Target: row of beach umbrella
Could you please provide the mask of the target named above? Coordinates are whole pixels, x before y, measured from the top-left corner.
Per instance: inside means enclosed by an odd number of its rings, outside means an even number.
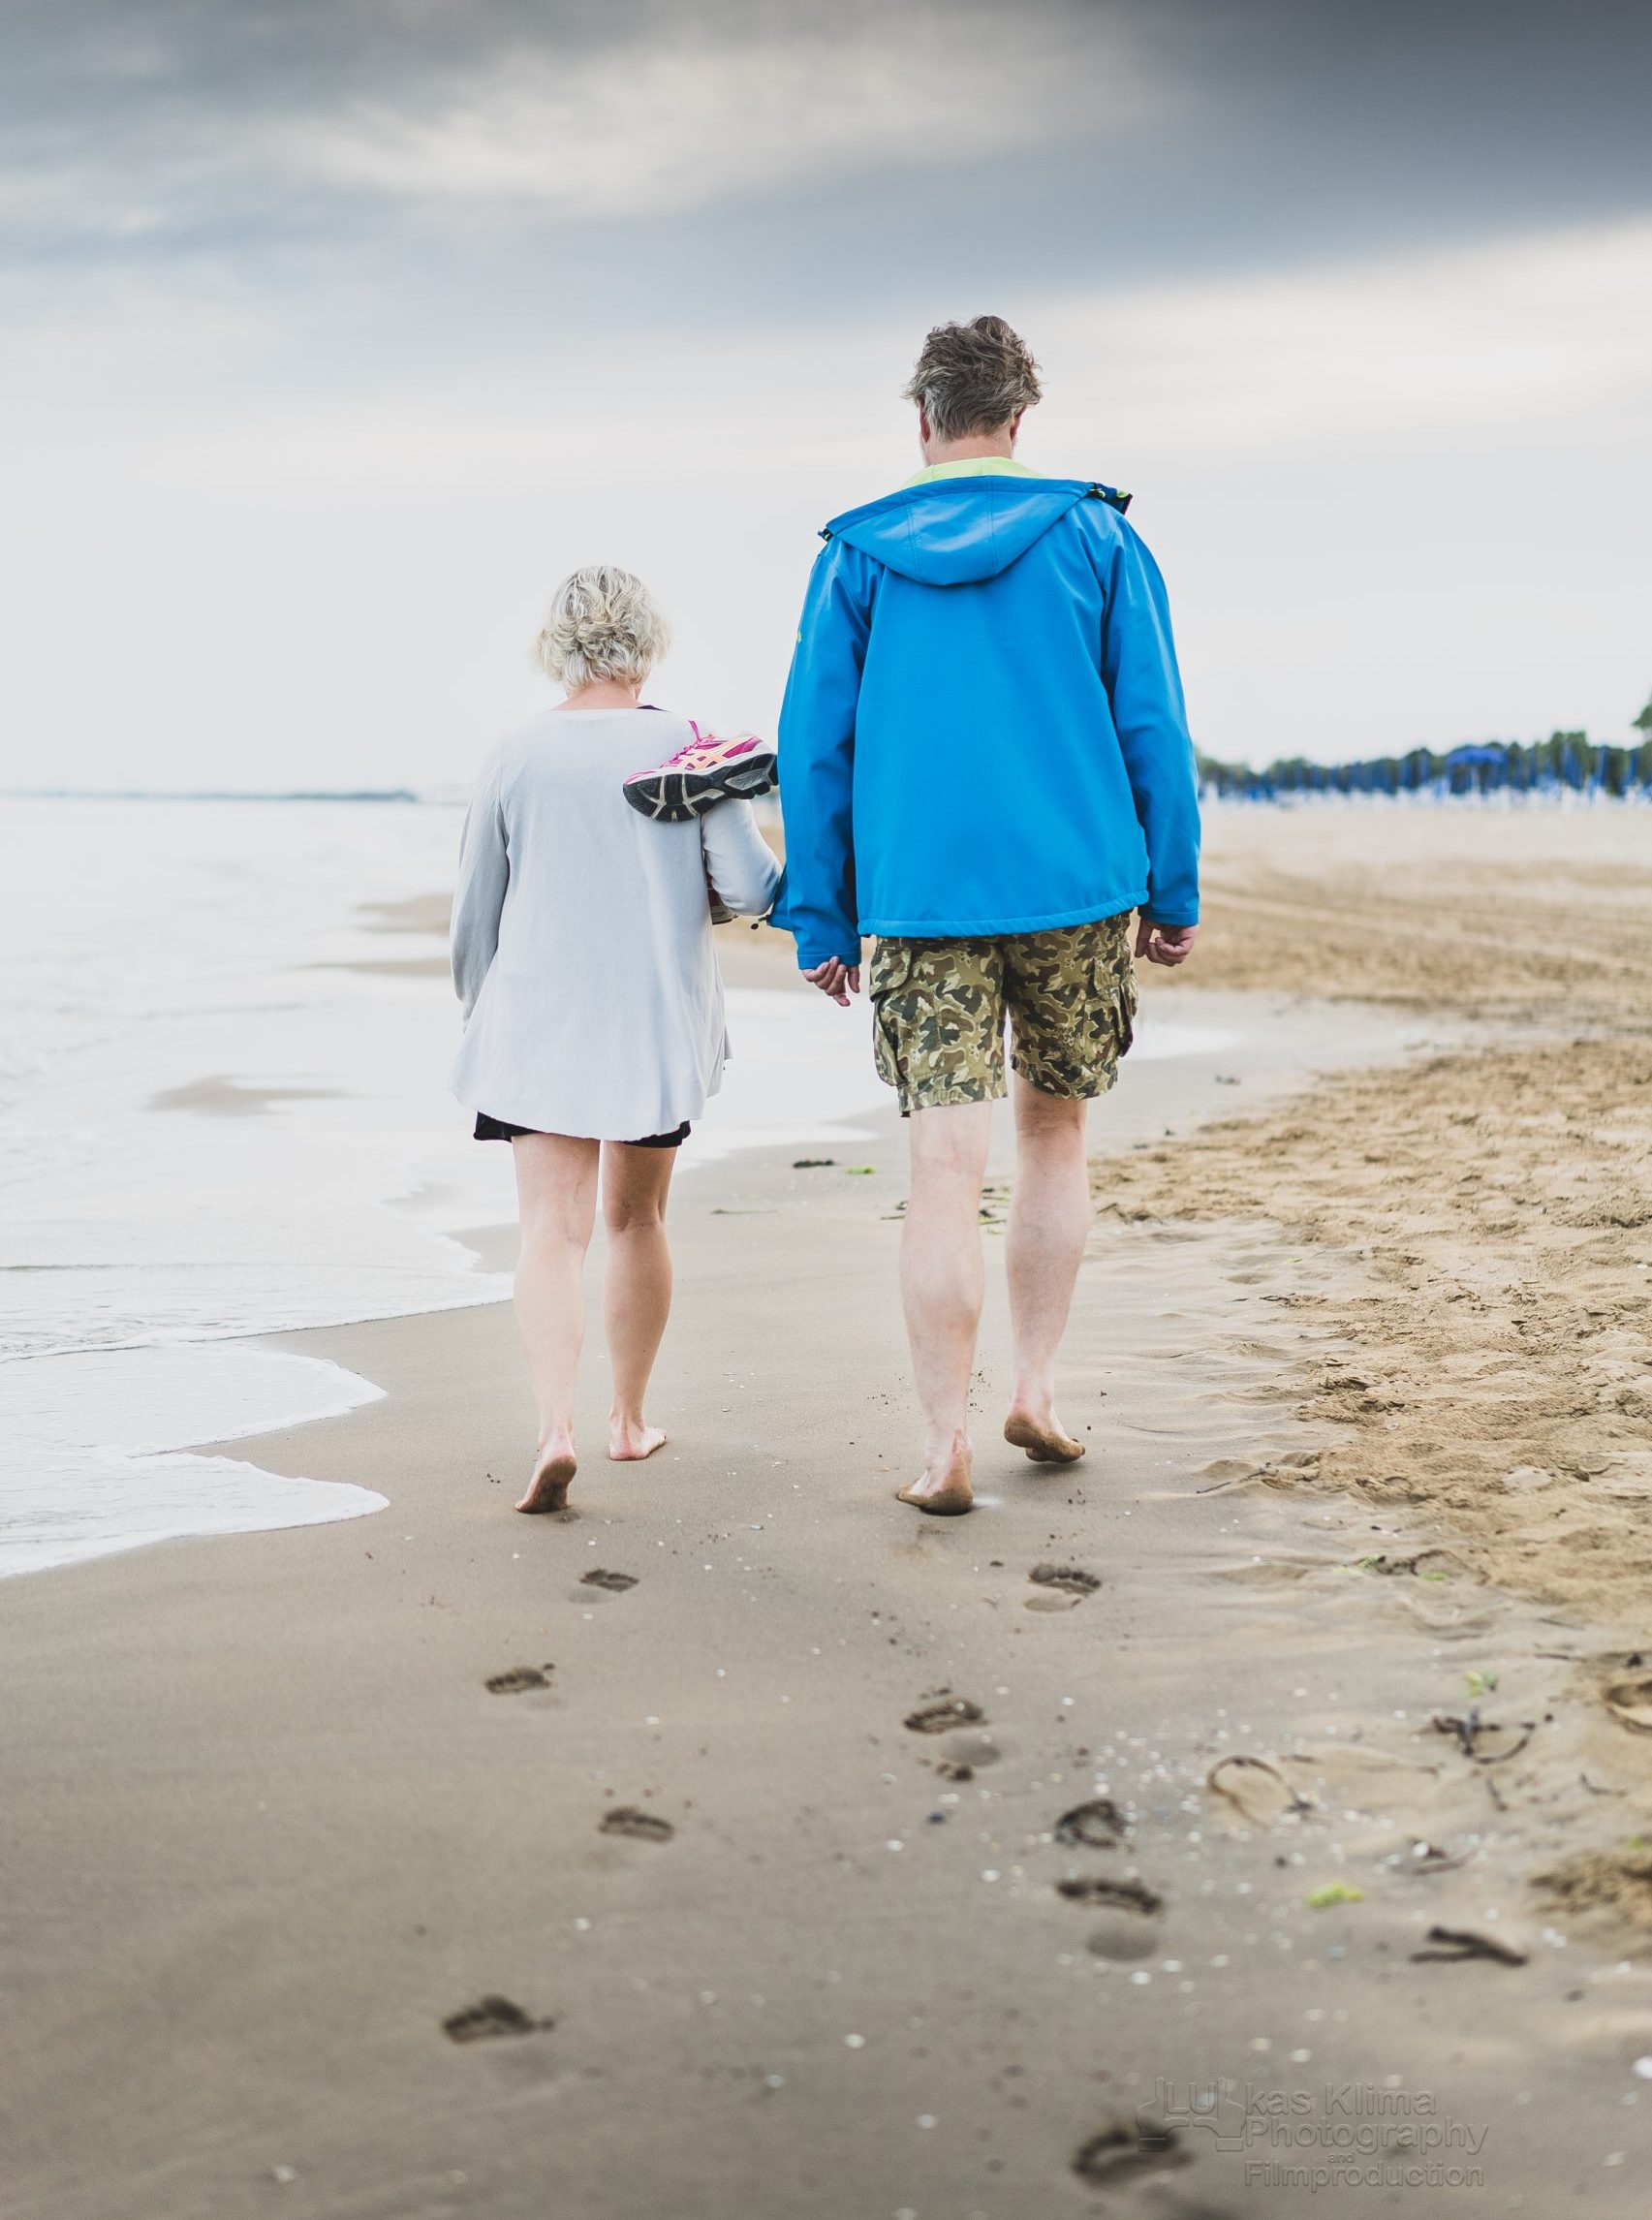
[[[1331,796],[1411,797],[1440,798],[1492,796],[1652,800],[1652,739],[1634,748],[1592,745],[1583,733],[1555,735],[1545,742],[1463,745],[1443,753],[1419,747],[1400,755],[1342,765],[1323,765],[1301,758],[1279,761],[1261,771],[1200,757],[1199,769],[1205,797],[1260,801],[1303,800]]]

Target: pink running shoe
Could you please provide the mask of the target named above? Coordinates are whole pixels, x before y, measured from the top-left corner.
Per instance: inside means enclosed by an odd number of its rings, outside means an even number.
[[[665,764],[627,777],[622,788],[630,804],[646,817],[675,823],[700,816],[728,798],[753,798],[773,791],[778,784],[774,746],[747,734],[726,738],[704,734],[690,721],[695,737]]]

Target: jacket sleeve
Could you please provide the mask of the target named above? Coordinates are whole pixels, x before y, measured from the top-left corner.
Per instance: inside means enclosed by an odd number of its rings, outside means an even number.
[[[778,741],[782,810],[786,840],[786,871],[772,922],[794,935],[799,968],[810,969],[834,956],[853,967],[860,958],[856,885],[852,795],[857,707],[871,618],[875,572],[871,561],[842,542],[832,541],[822,550],[812,571],[781,713]]]
[[[1197,772],[1163,578],[1146,546],[1128,524],[1117,518],[1110,558],[1104,554],[1101,570],[1104,598],[1101,669],[1149,860],[1149,891],[1145,914],[1152,922],[1170,926],[1199,922],[1200,821]]]
[[[701,848],[708,878],[727,907],[739,916],[760,917],[768,911],[780,878],[780,865],[761,833],[749,802],[732,798],[717,804],[701,819]]]
[[[459,869],[451,924],[451,954],[453,984],[467,1020],[470,1016],[497,950],[499,924],[511,871],[502,811],[500,757],[496,749],[480,773],[462,832]]]

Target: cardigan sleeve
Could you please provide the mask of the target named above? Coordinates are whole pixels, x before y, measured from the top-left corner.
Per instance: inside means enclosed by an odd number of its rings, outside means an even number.
[[[719,803],[701,820],[702,852],[710,882],[728,908],[740,916],[761,917],[768,912],[780,878],[780,864],[763,837],[749,802],[733,799]]]
[[[451,955],[453,982],[465,1017],[469,1018],[497,950],[500,920],[510,876],[509,854],[502,807],[500,752],[496,747],[479,776],[461,837],[459,869],[451,925]]]

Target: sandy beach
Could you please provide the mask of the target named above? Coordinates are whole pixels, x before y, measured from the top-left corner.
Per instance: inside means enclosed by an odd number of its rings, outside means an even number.
[[[1092,1119],[1097,1223],[1070,1334],[1063,1411],[1090,1451],[1074,1471],[1040,1471],[995,1441],[1007,1346],[1001,1270],[991,1283],[979,1386],[981,1511],[939,1522],[895,1504],[917,1438],[893,1269],[904,1186],[899,1120],[883,1107],[849,1150],[748,1147],[684,1175],[672,1204],[679,1296],[654,1399],[670,1447],[636,1470],[588,1455],[565,1516],[512,1517],[531,1428],[510,1307],[497,1302],[280,1336],[386,1391],[351,1414],[233,1447],[265,1471],[377,1490],[390,1508],[338,1524],[175,1542],[7,1583],[0,1653],[6,1678],[5,2208],[18,2220],[1008,2220],[1137,2211],[1182,2220],[1335,2212],[1639,2212],[1652,2142],[1652,875],[1643,812],[1320,808],[1213,813],[1208,930],[1185,978],[1145,981],[1143,1040],[1172,1021],[1203,1046],[1136,1065]],[[726,929],[730,979],[804,996],[772,935]],[[203,1070],[190,1116],[266,1114],[234,1074]],[[381,915],[386,933],[427,931],[443,895]],[[487,1270],[510,1269],[509,1228],[468,1235]],[[583,1388],[588,1445],[607,1402],[600,1357]],[[987,1205],[989,1249],[1007,1199],[1007,1156]]]

